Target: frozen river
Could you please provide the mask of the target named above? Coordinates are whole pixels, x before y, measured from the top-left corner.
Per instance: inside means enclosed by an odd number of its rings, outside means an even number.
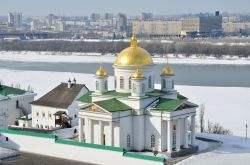
[[[250,87],[250,65],[225,65],[217,64],[213,65],[209,64],[210,65],[201,64],[203,65],[191,64],[173,64],[172,67],[176,74],[175,83],[178,85],[204,86],[209,86],[232,87]],[[70,63],[62,62],[32,62],[12,61],[8,61],[0,60],[0,69],[21,70],[43,71],[64,72],[84,73],[88,73],[93,74],[98,67],[99,63],[76,63],[68,62]],[[164,66],[163,64],[157,64],[155,67],[155,75],[159,75],[161,72]],[[109,74],[113,76],[113,69],[111,63],[105,63],[104,65]],[[156,84],[160,82],[160,76],[155,76],[156,80]]]

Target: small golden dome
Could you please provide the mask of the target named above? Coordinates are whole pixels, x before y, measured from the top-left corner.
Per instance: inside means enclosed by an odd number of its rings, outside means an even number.
[[[117,65],[127,66],[144,65],[148,65],[153,64],[153,61],[151,55],[144,49],[140,47],[138,47],[137,42],[137,40],[135,36],[133,34],[133,37],[131,37],[131,46],[127,48],[126,48],[119,53],[117,59],[115,63]]]
[[[99,68],[96,72],[96,76],[108,76],[108,74],[105,69],[104,69],[102,65],[101,64]]]
[[[144,75],[142,71],[141,71],[138,67],[133,75],[133,78],[144,78]]]
[[[166,67],[165,68],[162,72],[162,75],[173,75],[174,73],[174,71],[168,66]]]

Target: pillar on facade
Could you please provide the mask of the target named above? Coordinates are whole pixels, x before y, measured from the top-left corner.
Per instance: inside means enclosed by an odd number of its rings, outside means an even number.
[[[102,145],[103,143],[103,125],[102,121],[99,121],[99,136],[100,142],[98,143]]]
[[[167,133],[167,144],[168,144],[167,148],[169,153],[173,152],[172,151],[173,138],[172,131],[172,121],[168,120],[167,125],[168,128]]]
[[[113,124],[111,120],[110,123],[110,146],[113,146]]]
[[[192,116],[191,117],[191,145],[193,145],[194,147],[195,143],[195,115],[194,115]]]
[[[92,127],[92,120],[90,119],[88,119],[88,127],[89,133],[88,131],[89,135],[88,137],[89,137],[88,141],[89,143],[93,143],[92,139],[93,135],[92,132],[93,134]]]
[[[83,119],[81,118],[79,118],[79,142],[83,142]]]
[[[188,148],[188,139],[187,126],[187,117],[185,117],[184,120],[184,131],[183,129],[184,133],[184,148]]]
[[[180,149],[180,142],[181,134],[180,129],[181,119],[177,119],[176,122],[176,151],[179,151]]]

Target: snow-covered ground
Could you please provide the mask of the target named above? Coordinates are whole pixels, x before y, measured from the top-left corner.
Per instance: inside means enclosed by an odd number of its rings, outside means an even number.
[[[4,148],[0,147],[0,160],[5,159],[6,159],[20,155],[19,154],[19,152],[15,150],[9,149]]]
[[[74,126],[76,127],[68,128],[60,129],[53,132],[53,134],[54,134],[59,138],[64,139],[68,139],[76,137],[78,134],[78,126]],[[75,130],[76,128],[76,132],[75,134]]]
[[[176,164],[179,165],[230,165],[236,165],[234,164],[241,165],[248,165],[250,161],[250,139],[245,139],[241,137],[231,136],[218,135],[210,134],[198,134],[198,136],[217,140],[223,142],[220,147],[212,151],[192,156]]]
[[[105,58],[101,58],[101,54],[99,53],[83,53],[61,52],[38,52],[22,51],[18,52],[8,51],[9,52],[4,51],[0,51],[0,60],[18,61],[27,62],[54,62],[83,63],[87,63],[100,62],[100,59],[101,60],[106,63],[114,63],[116,58],[114,54],[107,54],[106,53]],[[182,55],[178,55],[178,59],[175,55],[171,54],[168,54],[171,64],[203,64],[207,65],[212,64],[243,65],[250,65],[250,58],[240,58],[237,56],[223,56],[223,59],[217,59],[213,56],[209,57],[201,56],[194,55],[187,58]],[[166,63],[166,58],[161,58],[159,55],[155,55],[153,59],[155,63]]]
[[[176,89],[182,94],[190,98],[190,102],[191,101],[198,104],[205,104],[205,125],[208,119],[212,122],[217,122],[224,126],[232,131],[234,135],[241,136],[245,136],[245,125],[247,122],[250,126],[250,88],[226,87],[210,87],[188,86],[176,86]],[[75,77],[78,83],[86,84],[89,89],[92,90],[94,89],[94,75],[90,74],[73,73],[63,72],[30,71],[24,71],[10,70],[0,69],[0,80],[2,80],[4,84],[8,85],[20,83],[21,87],[26,89],[30,84],[34,89],[37,94],[37,99],[52,89],[57,85],[62,82],[67,82],[68,78],[72,79]],[[109,89],[113,89],[114,84],[113,77],[109,77]],[[159,85],[156,85],[156,88],[159,88]],[[198,121],[198,114],[197,119]]]

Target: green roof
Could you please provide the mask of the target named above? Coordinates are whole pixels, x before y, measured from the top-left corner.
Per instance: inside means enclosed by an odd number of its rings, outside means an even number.
[[[26,91],[19,89],[3,85],[0,85],[0,95],[2,95],[7,96],[12,94],[15,95],[21,95],[25,93],[26,93]]]
[[[92,103],[92,99],[91,94],[94,92],[90,91],[88,92],[79,98],[78,101],[84,102],[87,103]]]
[[[100,107],[110,112],[115,112],[122,111],[131,110],[131,107],[130,107],[114,98],[110,99],[101,101],[99,101],[93,103]]]
[[[116,96],[121,97],[126,97],[131,96],[131,93],[123,93],[117,92],[114,90],[110,91],[109,91],[103,94],[104,95]]]
[[[160,98],[155,107],[151,109],[153,110],[157,110],[170,112],[170,111],[174,110],[184,103],[187,100],[185,99],[172,99]]]
[[[147,96],[156,97],[160,96],[165,95],[168,93],[158,89],[155,89],[151,92],[147,92],[146,94]]]

